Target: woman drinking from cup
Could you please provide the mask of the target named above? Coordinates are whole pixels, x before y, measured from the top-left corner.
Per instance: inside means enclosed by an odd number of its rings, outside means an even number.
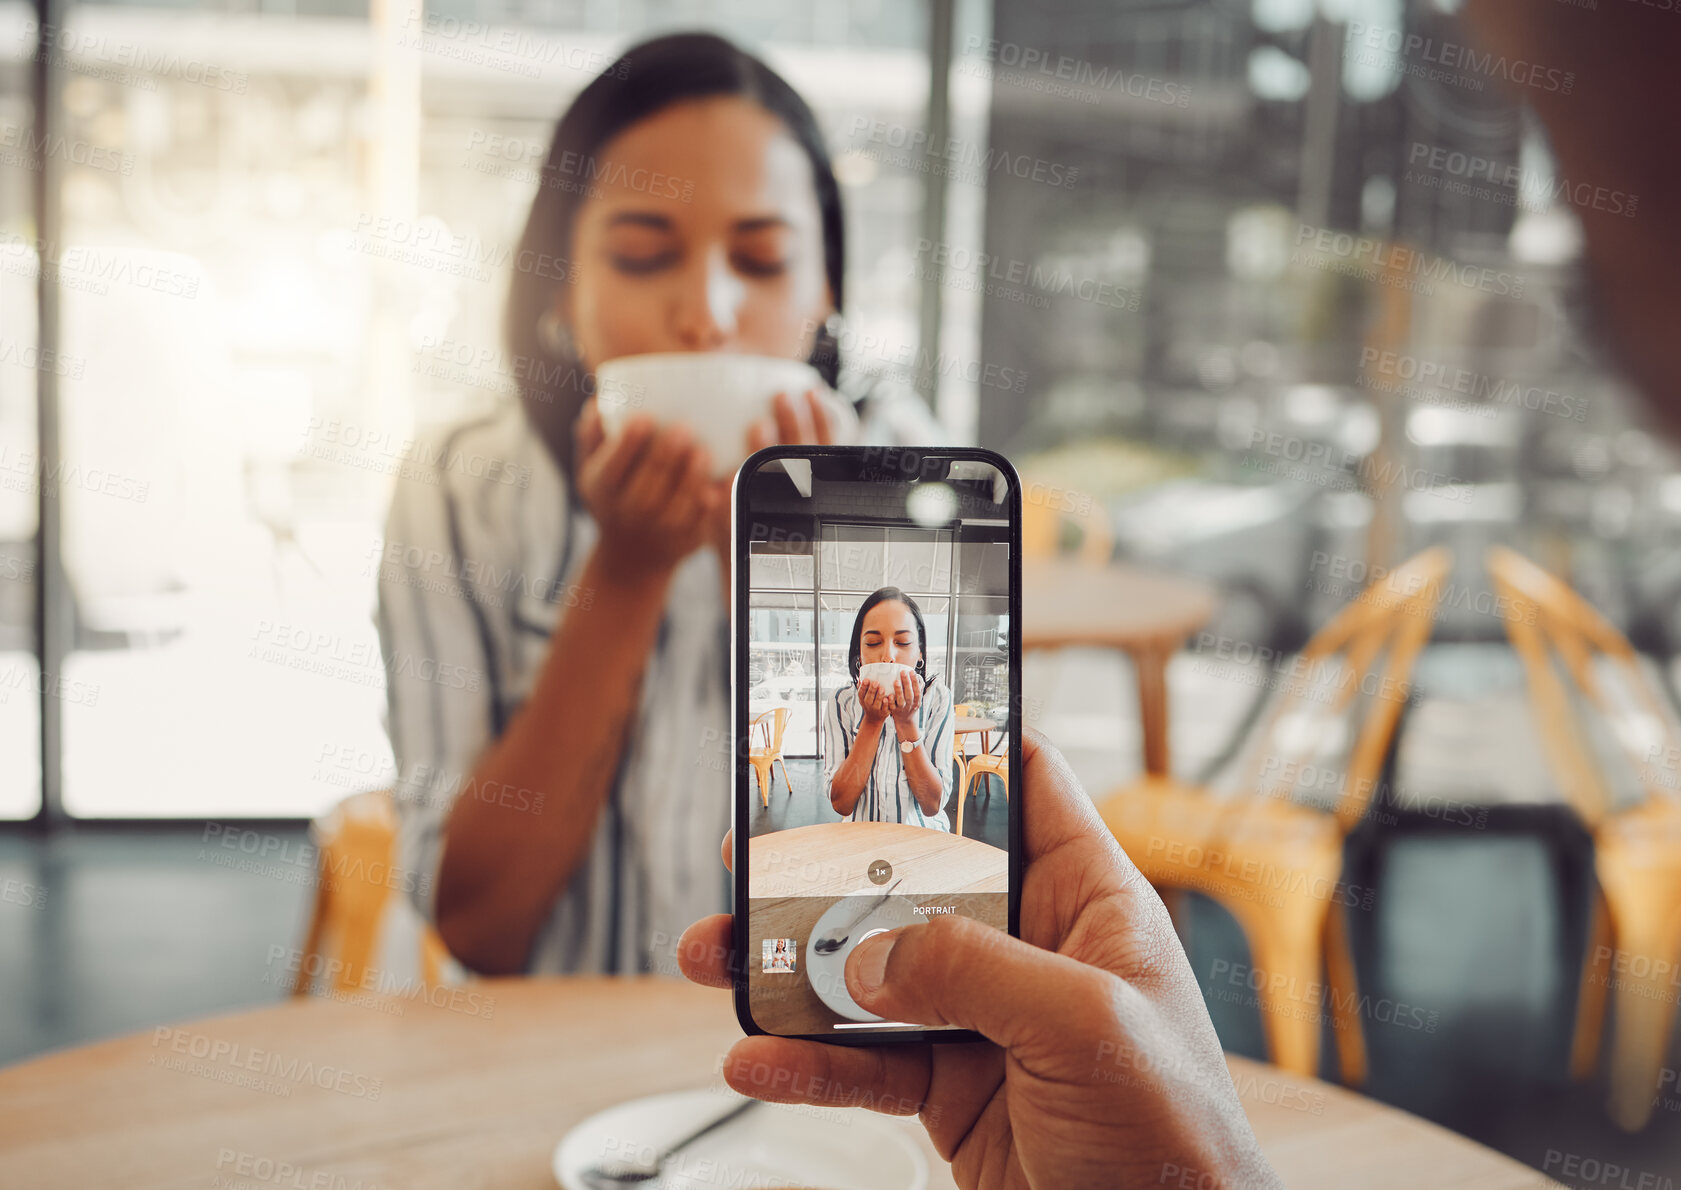
[[[926,675],[926,630],[921,610],[911,597],[897,587],[884,587],[872,593],[859,608],[851,635],[847,662],[855,684],[841,687],[826,708],[825,785],[834,810],[850,821],[896,822],[950,831],[945,805],[951,791],[954,719],[951,695],[945,683]]]
[[[455,956],[481,973],[676,971],[671,947],[696,913],[729,906],[729,887],[716,853],[730,818],[727,585],[729,459],[709,458],[693,430],[716,412],[658,422],[639,412],[607,433],[593,397],[596,367],[646,353],[694,352],[696,392],[707,360],[722,353],[809,362],[823,383],[777,395],[740,447],[830,441],[853,408],[838,397],[834,319],[843,290],[843,228],[838,189],[813,112],[761,61],[712,36],[682,34],[637,45],[582,90],[557,126],[517,254],[507,302],[506,342],[520,380],[520,401],[449,434],[431,465],[408,468],[394,498],[380,570],[379,625],[387,669],[402,867],[417,874],[417,899]],[[861,441],[901,443],[939,439],[921,402],[878,391],[857,410]]]

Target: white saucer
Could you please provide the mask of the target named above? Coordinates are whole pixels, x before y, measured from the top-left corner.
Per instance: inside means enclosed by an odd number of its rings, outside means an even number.
[[[717,1190],[721,1186],[756,1187],[801,1186],[837,1190],[926,1190],[928,1163],[904,1129],[908,1126],[859,1108],[843,1109],[766,1103],[701,1138],[672,1158],[660,1179],[640,1184],[643,1190]],[[553,1157],[553,1175],[564,1190],[589,1190],[581,1175],[593,1166],[648,1158],[739,1104],[743,1098],[727,1088],[720,1086],[641,1098],[609,1108],[579,1123],[559,1143]]]
[[[845,983],[845,964],[850,953],[863,938],[872,934],[905,926],[926,924],[927,918],[914,912],[913,902],[899,896],[892,896],[849,930],[847,941],[838,949],[826,955],[817,953],[815,943],[832,929],[843,926],[870,900],[879,897],[880,893],[855,893],[839,899],[818,919],[809,936],[804,955],[808,980],[821,1001],[843,1018],[859,1022],[878,1022],[885,1019],[861,1008],[850,996]]]

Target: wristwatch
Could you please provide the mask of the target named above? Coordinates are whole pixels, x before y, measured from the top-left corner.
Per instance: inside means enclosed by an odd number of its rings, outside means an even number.
[[[909,754],[921,741],[920,734],[917,737],[909,740],[900,739],[899,744],[899,748],[902,754]]]

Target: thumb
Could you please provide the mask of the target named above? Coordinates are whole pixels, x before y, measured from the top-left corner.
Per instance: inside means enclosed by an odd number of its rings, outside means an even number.
[[[1105,972],[1054,952],[1043,950],[975,919],[954,915],[929,918],[927,925],[905,927],[866,939],[855,947],[845,966],[847,990],[860,1006],[891,1021],[952,1026],[972,1030],[1009,1050],[1040,1040],[1090,1036],[1106,1017],[1113,993]]]

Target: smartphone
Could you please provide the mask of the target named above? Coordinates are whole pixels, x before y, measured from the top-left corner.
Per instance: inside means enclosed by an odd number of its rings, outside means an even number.
[[[971,1031],[884,1020],[853,1002],[844,980],[845,961],[860,940],[889,929],[924,926],[936,915],[964,914],[1016,936],[1024,861],[1021,829],[1020,480],[1003,456],[979,448],[778,446],[752,454],[735,476],[732,498],[732,640],[735,1007],[744,1031],[856,1045],[976,1039]]]

